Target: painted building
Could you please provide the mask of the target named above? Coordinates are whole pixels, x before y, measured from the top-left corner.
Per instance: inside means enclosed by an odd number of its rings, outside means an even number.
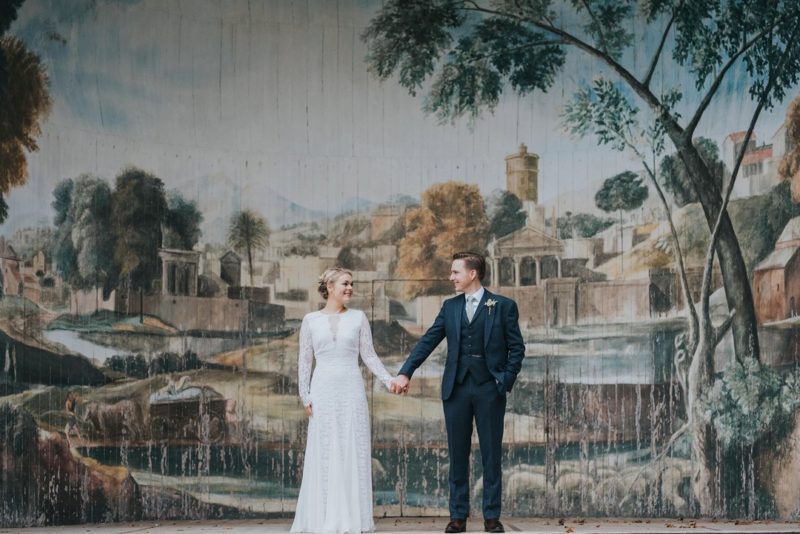
[[[238,254],[231,250],[224,253],[219,260],[220,267],[219,272],[220,278],[227,284],[231,286],[237,286],[241,285],[242,258]]]
[[[769,144],[763,143],[759,145],[756,133],[754,131],[746,147],[744,145],[745,131],[740,131],[729,134],[722,143],[721,157],[725,167],[725,179],[728,180],[735,165],[737,155],[743,147],[745,152],[732,194],[732,198],[742,198],[766,193],[781,181],[778,172],[780,162],[790,145],[786,132],[786,127],[783,123],[775,132],[771,138]]]
[[[198,333],[209,332],[240,332],[248,329],[259,333],[277,330],[283,327],[285,315],[283,306],[269,302],[270,288],[243,288],[239,290],[233,286],[228,286],[225,295],[219,291],[211,292],[205,288],[203,293],[199,292],[201,281],[198,271],[201,256],[201,252],[173,249],[158,249],[161,262],[161,277],[155,291],[141,296],[133,292],[118,289],[115,293],[115,310],[132,315],[142,313],[157,317],[178,330]]]
[[[2,271],[3,295],[22,295],[24,288],[23,276],[21,270],[22,262],[12,246],[7,242],[3,236],[0,236],[0,268]]]
[[[161,261],[161,276],[160,291],[162,295],[198,296],[198,283],[200,252],[174,249],[160,249],[158,254]]]
[[[526,225],[544,232],[546,224],[546,211],[544,207],[538,204],[539,182],[539,154],[529,153],[526,145],[521,143],[517,152],[505,157],[506,167],[506,189],[521,200],[527,216]]]
[[[21,263],[20,272],[23,279],[23,292],[24,296],[34,302],[44,304],[53,307],[58,307],[64,302],[66,293],[64,289],[63,283],[57,273],[53,272],[50,259],[44,250],[38,250],[30,255],[28,259]]]
[[[774,251],[757,265],[753,272],[753,296],[755,303],[757,320],[761,324],[785,319],[797,316],[800,312],[800,218],[795,218],[790,221],[784,229],[777,242]]]
[[[528,225],[508,235],[500,238],[490,244],[488,260],[491,286],[521,286],[540,285],[543,279],[552,278],[558,278],[562,276],[562,260],[564,256],[564,245],[560,241]]]

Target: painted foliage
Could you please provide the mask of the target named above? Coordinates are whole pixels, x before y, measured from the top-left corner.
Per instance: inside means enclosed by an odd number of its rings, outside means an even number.
[[[486,286],[517,301],[527,354],[506,415],[504,438],[504,515],[796,517],[800,506],[798,431],[800,325],[800,208],[797,203],[799,7],[795,2],[615,1],[313,1],[13,0],[0,10],[0,414],[0,523],[4,526],[114,520],[292,515],[300,483],[307,421],[297,393],[298,328],[303,315],[320,307],[316,276],[335,263],[354,270],[357,306],[369,316],[378,354],[393,372],[453,292],[446,280],[452,253],[469,248],[487,254]],[[392,396],[364,371],[370,401],[376,514],[447,515],[447,457],[439,386],[445,351],[442,345],[414,377],[408,396]],[[480,503],[481,473],[476,441],[472,500]]]

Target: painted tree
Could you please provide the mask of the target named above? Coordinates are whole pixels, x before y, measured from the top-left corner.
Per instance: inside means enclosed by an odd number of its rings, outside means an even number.
[[[605,180],[601,188],[595,195],[595,202],[598,208],[606,212],[618,212],[619,216],[620,250],[621,248],[620,261],[622,267],[624,252],[624,237],[622,212],[633,210],[640,207],[648,197],[648,190],[639,175],[631,171],[625,171]],[[622,273],[625,270],[621,267]]]
[[[600,145],[608,146],[614,150],[629,152],[639,160],[651,185],[657,194],[672,237],[672,249],[688,311],[688,336],[687,349],[691,353],[697,345],[698,331],[698,316],[690,293],[685,263],[673,218],[670,204],[661,185],[663,180],[658,176],[655,161],[662,157],[666,147],[666,134],[664,126],[658,117],[650,117],[651,122],[642,124],[639,110],[625,94],[622,87],[599,77],[591,85],[578,90],[572,101],[566,105],[563,114],[565,128],[581,137],[593,134]],[[676,92],[666,96],[670,104],[680,98]]]
[[[690,174],[679,153],[675,152],[664,156],[659,165],[659,178],[665,190],[671,194],[674,202],[679,207],[699,201],[698,195],[695,191]],[[699,137],[693,141],[695,148],[714,178],[718,188],[722,189],[724,165],[719,156],[719,148],[713,140],[703,137]]]
[[[580,213],[574,214],[568,210],[564,216],[558,217],[557,221],[559,237],[560,239],[581,238],[588,238],[593,237],[610,226],[614,223],[613,219],[603,218],[587,213]]]
[[[7,0],[0,5],[0,34],[5,33],[10,27],[13,22],[17,19],[18,11],[24,2],[24,0]]]
[[[72,232],[73,222],[70,212],[74,183],[72,179],[67,178],[59,182],[53,190],[53,199],[51,205],[55,213],[53,221],[56,230],[53,242],[52,254],[56,271],[65,282],[71,285],[76,282],[75,278],[78,274],[77,261],[77,254],[72,239]]]
[[[694,467],[694,493],[702,511],[709,514],[744,513],[754,515],[755,500],[732,491],[741,481],[741,473],[745,472],[745,483],[754,486],[758,479],[758,467],[752,458],[762,443],[750,438],[767,436],[774,414],[769,412],[770,403],[762,403],[764,412],[757,414],[744,405],[725,401],[730,382],[761,397],[770,396],[770,371],[753,358],[735,351],[736,358],[721,368],[716,368],[714,352],[735,318],[736,309],[716,327],[711,322],[710,303],[711,274],[719,232],[745,152],[738,153],[723,195],[723,202],[713,229],[704,265],[699,313],[690,292],[684,257],[672,215],[655,163],[665,152],[666,130],[660,117],[651,115],[649,124],[642,122],[640,111],[630,100],[621,86],[599,78],[589,88],[580,90],[564,109],[565,127],[580,136],[593,134],[600,144],[619,151],[627,151],[638,159],[658,196],[672,235],[672,248],[687,309],[687,332],[680,336],[674,360],[675,371],[686,403],[687,420],[671,437],[653,461],[658,463],[684,433],[691,432]],[[743,146],[747,144],[760,114],[767,102],[771,89],[789,56],[782,56],[762,91],[745,135]],[[723,166],[715,156],[715,147],[706,147],[707,157],[704,161],[721,184]],[[771,206],[765,228],[783,219],[779,191],[775,195],[779,204]],[[736,378],[747,375],[749,382],[743,384]],[[725,438],[731,435],[741,436],[733,442]],[[668,99],[677,100],[678,94],[673,92]],[[730,374],[720,376],[723,369]],[[743,472],[741,465],[749,466]]]
[[[2,3],[0,10],[0,222],[4,221],[8,214],[8,206],[5,199],[13,186],[17,187],[24,184],[27,178],[27,164],[26,153],[38,150],[36,139],[41,134],[41,123],[48,114],[51,108],[46,71],[39,57],[26,48],[23,42],[15,37],[4,35],[17,16],[17,11],[24,0],[9,0]]]
[[[250,285],[254,287],[252,264],[253,253],[264,249],[269,243],[269,239],[271,231],[266,220],[254,211],[250,210],[244,210],[234,214],[231,219],[228,230],[228,243],[233,249],[246,254],[248,261],[248,268],[250,279]]]
[[[729,307],[736,310],[733,322],[736,353],[756,358],[760,356],[752,296],[742,255],[728,216],[722,209],[723,195],[692,141],[694,133],[732,68],[738,63],[746,65],[748,89],[753,98],[764,97],[766,106],[781,98],[794,83],[800,70],[800,45],[793,36],[800,17],[800,5],[793,1],[709,2],[702,0],[679,0],[641,3],[591,1],[558,4],[552,0],[534,2],[453,0],[413,1],[392,0],[385,3],[362,36],[369,44],[368,60],[373,72],[383,80],[397,73],[399,83],[414,94],[433,76],[425,109],[446,120],[493,109],[506,87],[522,95],[551,88],[570,47],[608,69],[653,115],[686,164],[711,229],[721,214],[717,250],[719,254]],[[682,97],[679,86],[659,92],[651,84],[668,43],[672,46],[672,59],[692,77],[700,97],[693,109],[676,108]],[[629,21],[636,15],[647,33],[659,36],[656,48],[643,72],[635,72],[628,53],[635,45]],[[780,69],[774,68],[785,58]]]
[[[164,247],[191,250],[198,241],[202,233],[200,228],[203,218],[195,202],[186,199],[176,191],[172,191],[167,196],[167,210],[164,228]]]
[[[353,270],[359,270],[367,268],[367,262],[356,253],[351,245],[344,245],[341,249],[336,259],[336,264],[346,269]]]
[[[143,318],[143,297],[145,292],[150,290],[159,272],[159,263],[158,250],[162,242],[162,227],[168,210],[163,183],[160,178],[138,168],[133,167],[123,170],[116,178],[115,188],[112,197],[112,212],[111,227],[114,239],[114,257],[120,276],[128,290],[138,291],[139,297],[140,318]]]
[[[403,286],[406,297],[411,298],[425,294],[450,292],[453,288],[447,284],[432,284],[428,281],[445,279],[450,271],[453,254],[460,250],[474,250],[479,252],[485,250],[489,233],[489,223],[483,198],[477,186],[451,181],[433,185],[422,194],[421,206],[408,210],[404,221],[406,232],[398,247],[398,260],[396,271],[397,277],[412,280]]]
[[[498,238],[509,234],[525,226],[527,216],[526,212],[522,209],[523,205],[521,200],[512,192],[505,190],[501,190],[490,198],[490,235]]]
[[[106,295],[110,292],[110,288],[116,284],[113,233],[108,231],[111,226],[111,204],[112,192],[106,181],[90,175],[81,175],[74,180],[68,217],[71,228],[70,237],[75,251],[77,272],[71,282],[73,287],[84,289],[94,288],[96,295],[96,310],[99,305],[98,299],[100,288],[106,288]]]
[[[704,272],[703,305],[707,303],[714,252],[719,256],[728,307],[732,312],[731,322],[736,360],[759,359],[760,349],[752,295],[743,256],[726,209],[744,152],[739,153],[727,189],[723,192],[692,141],[700,122],[735,65],[744,64],[749,94],[757,103],[744,143],[748,142],[761,110],[782,99],[787,89],[795,84],[800,70],[800,46],[796,37],[800,21],[800,4],[791,1],[713,2],[682,0],[638,3],[631,1],[609,2],[590,0],[568,4],[544,0],[535,2],[462,0],[412,1],[393,0],[385,3],[363,36],[370,46],[368,59],[375,74],[383,80],[398,72],[399,82],[414,95],[429,77],[434,76],[426,109],[443,119],[477,115],[494,107],[507,86],[522,96],[536,89],[549,90],[563,64],[568,47],[609,70],[618,82],[598,81],[609,85],[604,106],[585,106],[584,111],[601,111],[581,119],[591,133],[620,151],[630,146],[613,128],[621,125],[620,133],[632,126],[618,120],[610,128],[600,120],[616,116],[606,112],[618,104],[635,116],[640,110],[620,88],[624,88],[655,120],[647,130],[656,154],[663,151],[663,138],[670,139],[685,165],[711,231],[711,249]],[[694,492],[703,514],[719,514],[726,499],[719,492],[713,432],[695,425],[693,429],[693,452],[701,467],[695,474]],[[691,357],[688,374],[693,377],[690,398],[710,389],[714,381],[713,352],[725,328],[713,328],[704,314],[687,352]],[[693,103],[683,102],[681,87],[669,86],[660,92],[651,85],[669,42],[676,69],[683,69],[693,79],[699,98]],[[655,50],[640,73],[631,61],[634,44],[629,22],[636,15],[645,35],[657,35]],[[652,167],[647,175],[656,176]]]

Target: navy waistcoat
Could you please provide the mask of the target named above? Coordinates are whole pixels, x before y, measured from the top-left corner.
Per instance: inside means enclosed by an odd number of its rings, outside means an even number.
[[[465,309],[461,315],[461,327],[459,351],[459,357],[456,375],[456,381],[461,384],[469,372],[477,383],[482,383],[493,379],[487,365],[484,353],[484,329],[487,316],[486,307],[479,304],[474,314],[472,322],[469,323]]]

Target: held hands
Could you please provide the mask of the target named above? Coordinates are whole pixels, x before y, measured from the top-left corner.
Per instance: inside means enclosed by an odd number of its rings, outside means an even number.
[[[410,380],[407,376],[401,374],[396,377],[392,379],[389,385],[389,389],[392,393],[399,394],[404,394],[408,392]]]

